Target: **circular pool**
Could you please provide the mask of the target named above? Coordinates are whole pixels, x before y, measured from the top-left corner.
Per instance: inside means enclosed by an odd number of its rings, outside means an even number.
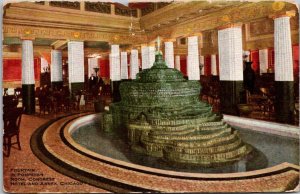
[[[187,192],[243,192],[247,191],[256,192],[261,192],[284,191],[292,189],[298,184],[299,178],[299,166],[295,165],[299,162],[298,149],[299,141],[295,139],[254,132],[246,129],[240,129],[240,134],[244,141],[252,145],[257,148],[249,157],[239,162],[226,166],[211,168],[202,168],[194,166],[176,165],[170,165],[161,159],[133,153],[125,142],[124,135],[120,134],[109,134],[102,132],[101,128],[102,114],[82,114],[72,115],[54,120],[47,123],[36,130],[31,139],[31,147],[33,151],[42,161],[56,170],[66,175],[86,183],[112,191],[118,192],[139,191]],[[273,144],[279,145],[280,149],[276,150],[277,147]],[[272,184],[267,184],[270,180]]]

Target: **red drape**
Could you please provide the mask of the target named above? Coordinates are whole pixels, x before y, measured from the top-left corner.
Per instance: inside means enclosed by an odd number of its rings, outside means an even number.
[[[275,65],[274,60],[275,62],[274,55],[275,57],[274,52],[274,48],[269,48],[268,51],[268,68],[272,69],[274,73],[274,63]]]
[[[20,59],[4,59],[3,62],[3,81],[21,81],[22,79],[22,60]],[[40,63],[40,58],[34,58],[34,70],[35,80],[40,80],[40,74],[41,70]]]
[[[100,68],[100,77],[110,78],[109,62],[109,59],[102,59],[98,60],[98,61]]]
[[[295,76],[299,76],[299,45],[294,45],[293,48],[293,64],[294,74]]]
[[[250,51],[250,59],[252,62],[252,68],[257,74],[259,71],[259,50],[252,50],[254,51]]]
[[[183,76],[187,76],[187,61],[186,57],[180,56],[180,68],[181,72],[185,75]]]
[[[187,58],[184,56],[180,56],[180,69],[181,73],[185,76],[187,76],[187,60],[186,62]]]
[[[127,64],[130,64],[130,56],[132,55],[128,54],[127,57]],[[126,66],[128,67],[128,78],[131,79],[130,74],[130,66]]]
[[[217,75],[220,75],[219,70],[219,55],[216,55],[216,59],[217,71]]]
[[[205,56],[204,67],[204,75],[207,76],[211,75],[211,57],[212,56],[209,55]]]

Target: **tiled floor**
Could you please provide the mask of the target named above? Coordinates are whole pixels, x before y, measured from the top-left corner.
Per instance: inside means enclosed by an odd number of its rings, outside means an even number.
[[[7,192],[12,192],[21,193],[28,192],[32,193],[41,192],[65,192],[76,193],[80,191],[84,193],[91,192],[106,192],[106,191],[96,187],[85,184],[80,183],[73,179],[63,175],[55,171],[40,161],[32,152],[30,146],[30,138],[35,129],[44,123],[57,116],[61,116],[63,114],[59,114],[55,115],[53,114],[49,115],[49,114],[37,116],[23,115],[21,125],[20,138],[22,151],[12,147],[10,157],[3,157],[4,185],[4,190]],[[54,181],[51,182],[37,181],[30,181],[34,178],[54,178]],[[34,175],[26,175],[25,170],[32,173],[31,169],[34,169]],[[26,185],[13,185],[10,183],[20,184],[24,181],[21,181],[25,179]],[[27,185],[31,182],[39,184],[37,185]],[[51,185],[55,181],[58,184]],[[49,185],[41,185],[44,183]],[[18,179],[20,181],[14,181]]]

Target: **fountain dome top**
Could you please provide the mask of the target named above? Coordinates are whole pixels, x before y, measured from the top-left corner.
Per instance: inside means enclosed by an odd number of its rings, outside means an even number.
[[[155,57],[155,61],[152,67],[148,69],[143,70],[142,72],[138,73],[137,77],[137,81],[146,83],[149,82],[174,82],[183,81],[185,80],[182,73],[176,69],[170,68],[167,66],[165,61],[164,61],[162,56],[161,53],[157,53]]]

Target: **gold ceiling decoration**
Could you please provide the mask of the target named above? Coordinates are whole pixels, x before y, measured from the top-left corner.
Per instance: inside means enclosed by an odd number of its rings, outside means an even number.
[[[79,38],[80,36],[80,32],[74,32],[73,34],[74,38]]]
[[[25,35],[29,35],[33,32],[29,29],[25,29],[24,33]]]
[[[231,18],[229,17],[231,16],[226,15],[222,16],[221,20],[224,22],[230,22]]]
[[[114,41],[118,41],[120,39],[119,35],[115,35],[113,38]]]
[[[189,26],[187,29],[186,27],[186,32],[189,33],[193,32],[192,31],[192,30]]]
[[[278,1],[273,3],[272,4],[272,8],[274,11],[278,11],[282,10],[285,6],[285,2]]]

